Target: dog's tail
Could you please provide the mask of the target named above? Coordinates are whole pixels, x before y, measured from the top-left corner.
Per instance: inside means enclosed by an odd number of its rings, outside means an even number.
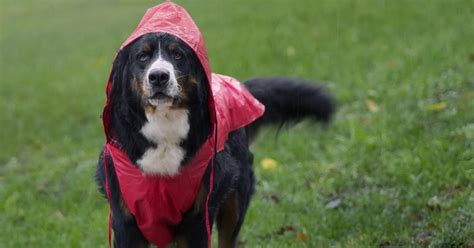
[[[277,77],[267,77],[263,78],[256,78],[248,80],[244,83],[246,87],[254,97],[260,101],[265,107],[265,111],[264,115],[248,126],[247,131],[251,140],[255,137],[261,127],[268,124],[278,125],[279,128],[288,124],[293,124],[306,118],[308,118],[325,123],[329,122],[335,110],[335,105],[334,101],[326,92],[322,86],[314,83],[298,79]]]

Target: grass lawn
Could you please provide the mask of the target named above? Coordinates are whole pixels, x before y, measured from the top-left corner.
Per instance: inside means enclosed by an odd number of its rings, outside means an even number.
[[[203,31],[214,71],[244,79],[261,75],[287,75],[324,81],[338,102],[338,111],[332,125],[326,128],[307,122],[299,124],[276,138],[273,130],[265,130],[253,147],[256,159],[257,190],[241,234],[242,243],[247,247],[474,247],[474,2],[457,0],[395,1],[372,0],[224,1],[204,1],[177,1],[187,8]],[[98,152],[105,141],[99,116],[103,108],[105,84],[116,49],[133,29],[147,8],[157,1],[108,0],[104,1],[0,0],[0,247],[107,247],[107,227],[108,205],[98,192],[93,177]],[[262,166],[261,161],[276,160],[276,166]]]

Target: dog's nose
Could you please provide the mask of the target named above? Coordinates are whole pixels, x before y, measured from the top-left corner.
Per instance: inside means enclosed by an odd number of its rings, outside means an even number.
[[[169,73],[167,70],[159,69],[155,69],[149,73],[149,83],[154,86],[162,88],[166,87],[169,81]]]

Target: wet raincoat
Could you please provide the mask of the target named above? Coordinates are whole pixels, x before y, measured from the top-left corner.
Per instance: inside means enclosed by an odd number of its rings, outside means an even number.
[[[128,39],[121,45],[120,50],[146,33],[161,32],[172,34],[179,38],[193,49],[199,60],[204,70],[209,83],[208,87],[210,92],[209,107],[211,118],[212,130],[211,134],[200,148],[193,159],[187,165],[182,167],[178,175],[171,177],[145,175],[131,162],[126,154],[114,141],[113,132],[109,130],[111,119],[110,112],[112,103],[110,93],[112,84],[109,76],[106,90],[107,98],[103,113],[103,124],[107,141],[105,152],[113,161],[121,192],[125,205],[135,218],[139,228],[144,236],[151,243],[163,248],[173,240],[175,228],[180,222],[183,214],[191,208],[205,171],[208,165],[213,166],[213,157],[215,153],[223,150],[229,132],[245,126],[252,122],[262,115],[265,107],[249,93],[240,82],[230,77],[212,73],[202,35],[189,14],[180,6],[170,2],[166,2],[149,9]],[[210,240],[210,223],[207,206],[213,182],[213,168],[211,168],[209,192],[206,201],[206,228]],[[110,199],[110,193],[106,178],[106,190]],[[110,224],[109,226],[109,243],[110,241]],[[107,170],[107,161],[104,169]]]

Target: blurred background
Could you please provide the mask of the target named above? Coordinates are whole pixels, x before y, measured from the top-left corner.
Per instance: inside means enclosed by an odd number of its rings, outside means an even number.
[[[268,0],[196,1],[175,1],[183,5],[194,18],[205,38],[213,70],[243,80],[256,76],[283,75],[324,82],[338,102],[338,113],[328,128],[304,122],[277,137],[273,131],[266,131],[254,146],[257,191],[243,227],[240,245],[247,247],[449,247],[474,247],[474,1],[444,1],[324,0],[272,1]],[[0,247],[107,247],[108,204],[98,192],[94,179],[95,164],[104,139],[100,117],[104,101],[105,85],[117,48],[135,27],[146,9],[162,1],[90,0],[0,0],[0,224]]]

